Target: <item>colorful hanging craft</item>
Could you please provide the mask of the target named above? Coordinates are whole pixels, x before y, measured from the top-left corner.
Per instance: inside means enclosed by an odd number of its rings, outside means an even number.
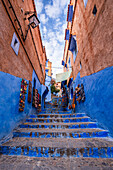
[[[20,97],[19,102],[19,110],[20,112],[24,111],[25,105],[25,96],[27,93],[27,83],[23,78],[21,81]]]
[[[34,88],[33,89],[33,99],[32,106],[36,108],[37,108],[39,104],[38,95],[38,90]]]
[[[31,103],[32,90],[32,85],[30,81],[29,82],[28,95],[28,102]]]

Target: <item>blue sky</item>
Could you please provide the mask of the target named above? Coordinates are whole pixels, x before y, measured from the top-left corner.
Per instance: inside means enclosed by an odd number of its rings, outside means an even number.
[[[64,42],[65,30],[67,27],[67,21],[66,23],[67,16],[67,12],[68,8],[69,0],[35,0],[36,8],[39,20],[40,20],[40,27],[42,38],[43,44],[46,48],[46,50],[47,58],[52,62],[52,66],[55,67],[62,67],[61,65],[61,61],[63,57],[65,41]],[[62,71],[62,69],[52,68],[53,76],[55,78],[57,73],[63,72]]]

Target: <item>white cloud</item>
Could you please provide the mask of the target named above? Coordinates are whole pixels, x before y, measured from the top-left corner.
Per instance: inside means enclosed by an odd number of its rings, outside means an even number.
[[[46,34],[47,33],[47,29],[45,25],[43,28],[43,33]]]
[[[43,2],[40,0],[35,0],[36,8],[37,14],[40,14],[42,12],[43,8]]]
[[[44,42],[45,48],[46,46],[46,51],[47,57],[52,63],[52,68],[53,66],[52,70],[54,79],[58,73],[62,72],[62,69],[55,68],[58,67],[62,68],[61,63],[62,57],[63,59],[64,45],[64,36],[61,34],[62,32],[63,31],[59,32],[61,31],[57,32],[52,32],[52,30],[48,30],[47,38]],[[60,42],[61,40],[61,44]]]
[[[55,30],[59,30],[61,28],[62,24],[63,23],[59,21],[54,24],[54,28]]]
[[[40,14],[40,20],[44,25],[47,21],[48,23],[48,18],[44,15],[46,14]]]
[[[63,11],[66,5],[68,5],[68,1],[64,0],[53,0],[53,4],[51,6],[50,4],[45,6],[45,11],[46,13],[49,17],[54,19],[59,17],[59,16]]]
[[[60,13],[60,8],[54,6],[48,5],[45,7],[46,14],[51,18],[55,18],[54,19],[59,17]]]
[[[58,18],[57,17],[56,22],[59,22],[61,20]]]
[[[67,5],[64,9],[64,15],[67,20],[67,12],[68,10]]]
[[[56,75],[57,74],[63,72],[63,69],[59,69],[55,67],[59,67],[62,68],[61,63],[63,57],[64,49],[64,43],[65,43],[64,39],[65,33],[65,29],[67,28],[67,24],[66,19],[63,19],[67,17],[67,12],[69,1],[70,0],[52,0],[50,1],[44,7],[44,4],[42,0],[35,0],[36,4],[37,12],[40,16],[40,18],[39,18],[42,24],[41,26],[42,30],[43,45],[45,46],[46,50],[47,57],[52,63],[52,68],[53,76],[55,79]],[[45,9],[45,14],[43,9],[43,8]],[[51,21],[51,19],[55,19]],[[50,2],[52,1],[52,3]],[[48,25],[47,23],[48,21]]]
[[[69,0],[68,1],[66,0],[60,0],[60,3],[62,7],[64,7],[69,4]]]

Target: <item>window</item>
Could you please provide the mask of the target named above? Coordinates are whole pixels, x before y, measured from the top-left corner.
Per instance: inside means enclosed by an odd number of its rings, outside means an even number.
[[[65,63],[64,60],[62,60],[62,64],[64,67]]]
[[[69,40],[69,34],[70,34],[68,29],[66,29],[65,32],[65,40]]]
[[[81,61],[80,62],[80,71],[82,67]]]
[[[76,46],[75,44],[75,50],[73,52],[73,57],[74,63],[78,52],[77,46],[76,37],[76,36],[74,36]]]
[[[73,5],[69,5],[68,8],[68,16],[67,21],[70,22],[72,21],[73,15]]]
[[[67,64],[65,62],[65,66],[67,69]]]
[[[76,39],[76,35],[72,35],[71,38],[71,39],[69,50],[73,53],[73,57],[74,63],[78,52]]]
[[[36,79],[34,77],[34,80],[33,87],[36,88]]]
[[[96,5],[94,5],[93,12],[92,12],[94,15],[95,16],[97,12],[97,9]]]
[[[85,8],[86,8],[88,0],[83,0],[84,2]]]
[[[13,49],[17,56],[18,54],[20,43],[15,33],[14,32],[11,44],[12,49]]]

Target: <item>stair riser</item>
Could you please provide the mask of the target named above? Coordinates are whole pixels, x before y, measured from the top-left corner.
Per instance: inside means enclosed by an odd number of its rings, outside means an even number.
[[[42,128],[49,129],[49,128],[52,129],[67,129],[65,128],[71,129],[84,128],[97,128],[97,124],[87,124],[89,125],[85,124],[82,124],[78,125],[20,125],[20,128],[35,128],[44,129]]]
[[[53,115],[47,116],[49,115],[42,116],[44,115],[38,115],[40,116],[29,117],[32,118],[75,118],[77,116],[73,115],[66,115],[62,116],[58,115]]]
[[[26,119],[26,122],[30,122],[31,123],[35,122],[42,123],[68,123],[81,122],[90,122],[90,118],[85,118],[81,119],[45,119],[47,120],[39,119]]]
[[[14,132],[13,135],[13,137],[21,137],[36,138],[93,138],[97,137],[95,138],[102,137],[108,137],[108,132],[99,132],[93,133],[95,132],[85,133],[86,132],[82,133],[49,133],[33,132]]]
[[[39,115],[51,114],[58,115],[62,115],[69,114],[69,115],[73,113],[70,112],[40,112]],[[82,115],[86,115],[84,114],[79,114]]]
[[[70,118],[83,117],[85,116],[85,114],[71,115],[52,115],[48,114],[50,115],[46,114],[44,115],[36,115],[38,116],[34,115],[31,115],[30,118]]]
[[[1,146],[0,149],[0,154],[7,155],[20,155],[32,157],[71,157],[79,157],[96,158],[113,158],[113,147],[99,148],[68,148],[53,148],[47,147],[49,148],[39,147],[15,147]]]

